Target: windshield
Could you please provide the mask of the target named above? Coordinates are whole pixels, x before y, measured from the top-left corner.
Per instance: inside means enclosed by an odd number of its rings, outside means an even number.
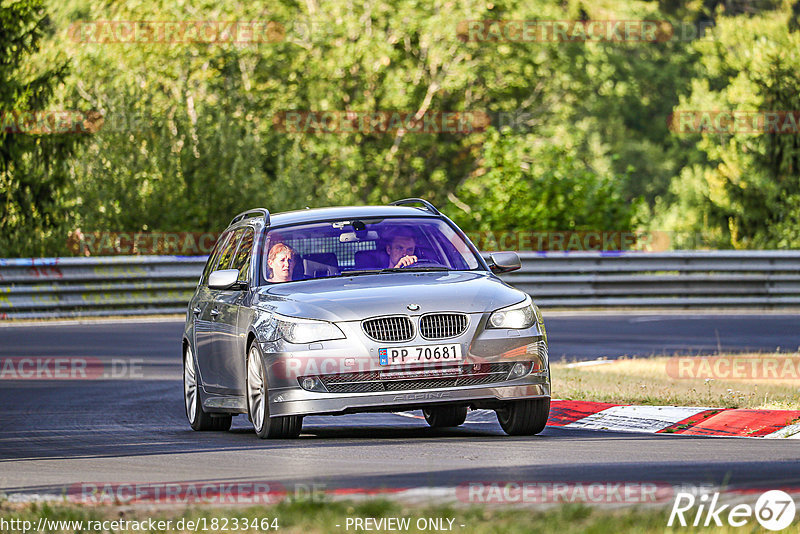
[[[476,270],[480,268],[479,260],[456,231],[443,220],[426,217],[407,217],[376,219],[352,219],[269,229],[266,235],[263,262],[263,277],[269,284],[336,276],[348,276],[410,271]]]

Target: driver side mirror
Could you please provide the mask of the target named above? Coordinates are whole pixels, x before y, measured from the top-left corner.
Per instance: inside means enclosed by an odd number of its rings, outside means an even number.
[[[521,268],[521,263],[518,255],[514,252],[496,252],[489,255],[489,266],[491,271],[496,274],[506,273],[517,270]]]
[[[238,280],[239,272],[237,269],[224,269],[215,271],[209,274],[208,285],[210,289],[225,290],[241,290],[246,289],[248,283]]]

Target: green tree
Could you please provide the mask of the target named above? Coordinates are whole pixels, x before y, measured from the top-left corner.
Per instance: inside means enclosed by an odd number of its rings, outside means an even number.
[[[682,100],[677,112],[724,110],[744,113],[781,111],[790,112],[779,123],[782,133],[750,131],[737,127],[736,131],[719,133],[712,130],[683,137],[696,144],[702,158],[684,168],[671,185],[677,202],[659,207],[658,223],[694,240],[698,234],[707,245],[725,248],[783,248],[800,246],[800,137],[790,118],[797,118],[800,102],[800,33],[789,30],[790,10],[785,9],[751,16],[719,17],[711,40],[697,41],[695,46],[702,57],[702,73],[693,82],[691,95]]]
[[[53,30],[41,0],[21,0],[10,2],[4,0],[0,5],[0,110],[3,114],[3,127],[0,131],[0,202],[3,206],[0,221],[0,257],[23,253],[29,255],[45,255],[65,249],[66,229],[69,225],[68,201],[62,197],[69,174],[66,163],[80,134],[68,133],[52,133],[18,123],[25,122],[26,113],[46,111],[55,90],[67,76],[67,61],[58,57],[43,57],[37,54],[44,39]]]
[[[397,110],[408,112],[475,111],[530,117],[524,128],[505,133],[516,139],[502,146],[548,144],[580,157],[581,169],[631,182],[631,175],[652,177],[636,183],[654,183],[652,168],[667,176],[671,168],[658,160],[664,155],[659,145],[667,137],[666,117],[676,98],[669,89],[680,84],[679,67],[664,68],[670,56],[650,43],[617,44],[494,42],[459,40],[458,25],[465,20],[546,18],[558,20],[580,16],[581,6],[575,2],[563,7],[546,2],[511,2],[495,5],[482,2],[411,4],[403,2],[352,3],[331,0],[321,3],[225,8],[209,2],[194,3],[191,7],[154,7],[162,20],[277,19],[287,27],[285,41],[240,47],[225,44],[107,45],[64,41],[79,67],[69,99],[104,111],[107,123],[74,162],[75,192],[85,230],[135,230],[218,229],[234,212],[260,203],[278,211],[312,205],[385,202],[403,196],[422,196],[444,206],[481,167],[488,133],[325,133],[275,131],[272,118],[287,110],[351,110],[362,112]],[[138,20],[144,7],[91,5],[75,0],[61,8],[64,25],[82,20]],[[640,2],[619,9],[616,18],[648,17],[652,10]],[[647,187],[629,188],[610,200],[625,204],[651,191]],[[564,206],[566,220],[579,210],[604,211],[605,205]],[[651,104],[640,104],[643,93],[660,95]],[[642,120],[638,115],[663,114],[663,121]],[[475,219],[462,219],[467,229],[477,224]],[[133,123],[124,117],[146,117]]]
[[[55,29],[44,48],[51,57],[61,52],[72,59],[72,71],[57,94],[63,108],[95,109],[105,117],[102,128],[88,137],[68,163],[69,182],[53,182],[61,215],[55,218],[64,239],[67,229],[126,231],[219,230],[235,212],[261,204],[277,211],[320,205],[380,203],[407,196],[425,196],[457,218],[467,231],[480,228],[630,230],[638,222],[632,213],[679,203],[693,209],[669,179],[709,160],[690,140],[669,135],[666,118],[684,93],[689,94],[702,49],[679,39],[662,42],[528,42],[463,39],[464,20],[651,20],[696,21],[710,16],[714,2],[691,3],[599,0],[595,2],[527,0],[453,2],[440,0],[425,3],[385,0],[355,4],[339,0],[230,5],[205,0],[189,3],[166,3],[154,0],[132,3],[49,0]],[[285,132],[275,128],[274,119],[289,110],[374,112],[392,110],[411,112],[473,111],[524,118],[521,124],[468,133],[343,133]],[[264,43],[104,43],[81,41],[69,28],[85,22],[110,20],[218,21],[269,20],[283,23],[286,38]],[[38,254],[42,247],[18,240],[17,254]]]
[[[578,230],[628,230],[632,228],[637,204],[626,201],[621,177],[591,169],[574,152],[562,147],[540,142],[532,136],[524,138],[492,131],[484,146],[480,169],[464,183],[457,193],[457,201],[461,209],[453,214],[458,223],[476,230],[500,231],[515,230],[563,231]]]

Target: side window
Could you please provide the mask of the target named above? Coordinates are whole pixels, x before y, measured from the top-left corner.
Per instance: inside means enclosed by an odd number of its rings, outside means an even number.
[[[215,269],[216,270],[232,269],[232,264],[237,245],[238,244],[243,233],[244,229],[241,228],[236,231],[221,252],[219,262]]]
[[[229,231],[221,235],[217,241],[207,261],[201,279],[201,284],[207,284],[208,277],[217,263],[220,254],[231,234]]]
[[[245,281],[248,280],[252,250],[254,238],[254,230],[251,228],[247,228],[242,239],[231,268],[239,269],[239,280]]]

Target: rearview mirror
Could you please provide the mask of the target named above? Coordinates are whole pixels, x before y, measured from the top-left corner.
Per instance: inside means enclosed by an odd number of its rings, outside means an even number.
[[[490,258],[489,264],[490,270],[496,274],[506,273],[517,270],[521,268],[521,263],[518,255],[514,252],[498,252],[490,254],[489,260]]]
[[[238,278],[239,274],[238,269],[226,269],[214,271],[209,275],[208,284],[209,288],[221,290],[234,289],[241,289]]]
[[[370,241],[377,241],[379,238],[379,234],[375,230],[366,231],[360,230],[362,231],[348,232],[344,232],[340,234],[339,239],[340,243],[345,243],[361,241],[367,240]]]

